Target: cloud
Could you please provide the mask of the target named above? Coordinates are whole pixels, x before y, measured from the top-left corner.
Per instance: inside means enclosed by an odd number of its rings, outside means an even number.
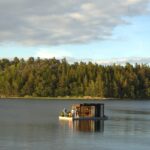
[[[35,55],[35,57],[46,58],[54,58],[54,57],[58,59],[61,59],[65,57],[71,57],[72,56],[71,53],[67,52],[69,51],[61,50],[54,50],[44,49],[40,49],[40,51],[39,49]]]
[[[139,64],[145,64],[150,65],[150,57],[128,57],[124,58],[115,58],[113,59],[99,60],[94,61],[99,64],[106,65],[110,65],[114,64],[125,65],[127,63],[129,63],[135,65],[136,63]]]
[[[144,14],[148,12],[149,0],[86,0],[62,0],[64,1],[56,0],[0,0],[0,19],[1,17],[0,26],[0,43],[12,42],[27,45],[56,45],[78,43],[85,43],[97,40],[103,40],[108,39],[112,36],[112,32],[114,29],[116,27],[123,24],[128,24],[123,18],[127,16],[135,16]]]
[[[102,65],[107,65],[105,66],[110,65],[116,64],[119,65],[123,65],[123,66],[127,64],[125,63],[131,63],[129,64],[135,65],[136,63],[139,64],[143,64],[150,65],[150,57],[130,57],[120,58],[104,59],[100,60],[88,59],[77,59],[72,57],[68,57],[66,58],[69,63],[73,64],[75,62],[81,62],[81,61],[86,63],[90,62],[95,63]]]

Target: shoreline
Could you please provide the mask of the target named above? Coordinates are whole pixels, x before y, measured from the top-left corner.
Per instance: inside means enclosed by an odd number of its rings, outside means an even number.
[[[25,99],[30,100],[28,99],[33,100],[101,100],[99,101],[106,100],[118,100],[118,98],[111,98],[97,97],[68,97],[70,96],[63,97],[37,97],[27,96],[23,97],[13,96],[9,96],[7,97],[0,97],[0,99]]]
[[[27,96],[23,97],[13,96],[9,96],[7,97],[0,97],[0,100],[10,99],[14,100],[12,99],[18,100],[16,99],[20,100],[18,99],[31,100],[84,100],[82,101],[86,100],[90,101],[91,100],[97,100],[101,101],[108,100],[150,100],[150,99],[144,98],[133,98],[135,99],[131,98],[113,98],[109,97],[111,98],[99,97],[88,97],[90,96],[86,97],[88,96],[82,97],[71,97],[67,96],[61,97],[62,96],[58,97],[37,97]]]

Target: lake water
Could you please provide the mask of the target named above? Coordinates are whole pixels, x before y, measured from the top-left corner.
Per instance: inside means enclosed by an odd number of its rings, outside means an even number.
[[[103,101],[105,104],[105,113],[109,118],[108,120],[99,122],[87,121],[77,121],[73,123],[69,121],[59,121],[58,116],[60,111],[64,108],[70,108],[71,105],[75,103],[81,103],[86,102],[90,103],[91,101],[69,100],[8,100],[4,100],[0,99],[0,150],[92,150],[90,149],[99,150],[148,150],[150,147],[150,101],[132,101],[110,100]],[[98,101],[92,101],[93,102],[100,102]]]

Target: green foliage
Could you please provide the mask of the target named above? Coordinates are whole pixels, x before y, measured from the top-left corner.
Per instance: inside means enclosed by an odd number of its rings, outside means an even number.
[[[61,60],[51,59],[42,59],[38,58],[36,59],[32,58],[32,57],[25,61],[24,59],[18,59],[16,56],[13,60],[3,59],[0,60],[0,97],[15,96],[30,96],[47,97],[70,96],[86,96],[97,97],[128,98],[150,98],[150,67],[146,65],[132,65],[128,63],[124,66],[117,65],[107,66],[103,66],[89,62],[88,64],[82,62],[78,63],[70,64],[65,59]]]

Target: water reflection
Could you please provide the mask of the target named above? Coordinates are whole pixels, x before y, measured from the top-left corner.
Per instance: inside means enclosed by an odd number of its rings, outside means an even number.
[[[73,122],[73,128],[75,131],[90,132],[104,132],[104,121],[103,120],[99,121],[101,120],[92,121],[94,120],[77,120]]]
[[[87,132],[104,132],[104,120],[77,120],[73,121],[60,121],[61,126],[65,129],[66,129],[66,127],[74,131]]]

